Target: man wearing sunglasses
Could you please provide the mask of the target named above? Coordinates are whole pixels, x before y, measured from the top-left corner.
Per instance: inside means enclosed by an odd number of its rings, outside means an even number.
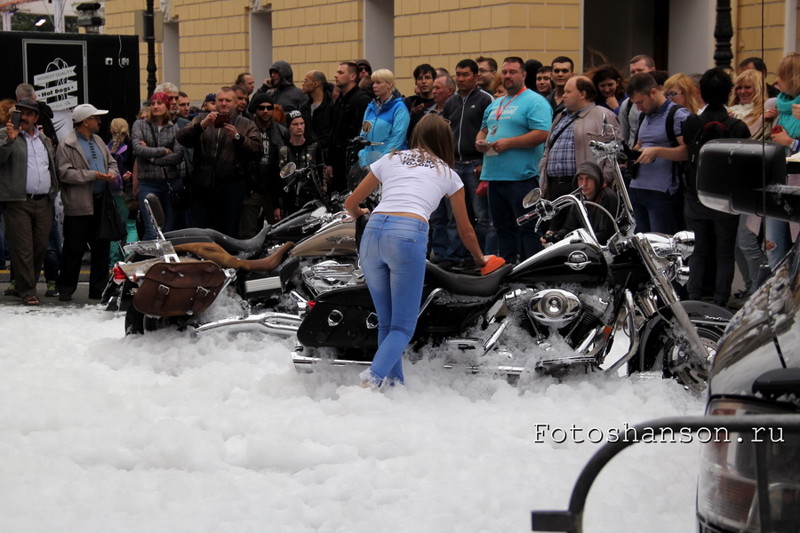
[[[279,152],[284,143],[284,138],[287,132],[286,128],[273,120],[274,103],[272,97],[263,93],[255,96],[252,102],[255,115],[254,120],[259,140],[259,149],[256,156],[252,161],[248,177],[248,191],[242,206],[241,227],[242,238],[249,238],[257,234],[261,228],[265,219],[272,223],[280,219],[280,199],[283,195],[282,182],[279,173]]]

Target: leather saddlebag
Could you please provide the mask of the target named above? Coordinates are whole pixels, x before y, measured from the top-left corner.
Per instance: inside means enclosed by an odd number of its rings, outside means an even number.
[[[133,298],[133,306],[143,314],[154,316],[171,317],[198,314],[208,308],[214,301],[225,284],[226,276],[222,269],[211,261],[198,261],[181,263],[157,263],[148,270]]]

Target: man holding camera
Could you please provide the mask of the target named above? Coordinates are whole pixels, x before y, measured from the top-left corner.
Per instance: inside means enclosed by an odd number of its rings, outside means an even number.
[[[235,91],[229,87],[222,87],[216,94],[216,110],[208,113],[200,113],[186,126],[177,133],[177,141],[183,145],[194,149],[194,167],[188,183],[192,192],[191,225],[197,227],[208,227],[233,237],[238,237],[240,214],[246,191],[246,183],[251,161],[259,151],[261,139],[254,123],[236,112],[235,104],[236,98]]]
[[[17,104],[10,121],[0,131],[0,202],[6,203],[4,213],[8,239],[11,246],[11,260],[15,275],[15,288],[25,305],[39,305],[36,293],[36,285],[46,254],[53,217],[53,204],[58,188],[56,173],[55,152],[52,142],[38,130],[39,107],[35,101],[23,98]]]

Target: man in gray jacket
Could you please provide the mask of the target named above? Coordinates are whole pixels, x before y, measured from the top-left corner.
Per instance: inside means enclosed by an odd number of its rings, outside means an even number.
[[[565,110],[555,117],[551,130],[545,143],[545,151],[540,163],[540,187],[547,198],[552,199],[571,192],[577,167],[586,162],[596,162],[588,144],[590,140],[610,140],[619,129],[619,125],[616,115],[608,109],[594,104],[597,92],[590,78],[582,76],[575,76],[566,81],[563,102]],[[602,167],[604,182],[609,183],[613,178],[613,166],[606,160]]]
[[[15,276],[15,289],[26,305],[37,305],[36,285],[46,254],[53,217],[53,204],[58,188],[55,171],[55,152],[52,142],[38,130],[36,125],[39,115],[39,108],[35,101],[22,99],[15,106],[20,113],[19,128],[10,122],[0,129],[0,202],[5,203],[6,234],[11,246],[11,259]]]
[[[73,129],[60,144],[57,151],[58,176],[62,189],[62,200],[64,208],[64,240],[61,271],[57,283],[60,301],[69,301],[77,287],[83,255],[88,243],[91,250],[89,299],[100,299],[108,278],[110,241],[97,238],[97,232],[100,222],[102,194],[109,183],[120,178],[116,162],[97,133],[100,127],[101,115],[107,114],[108,110],[100,110],[90,104],[82,104],[75,107],[72,112]]]

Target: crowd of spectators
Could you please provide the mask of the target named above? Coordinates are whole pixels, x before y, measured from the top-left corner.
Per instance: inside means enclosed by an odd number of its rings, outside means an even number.
[[[389,69],[373,67],[367,59],[340,62],[330,81],[319,69],[307,72],[298,88],[290,63],[276,60],[259,86],[251,73],[242,72],[233,83],[194,101],[171,82],[155,88],[132,125],[122,118],[112,119],[109,140],[97,136],[106,112],[84,103],[72,111],[73,132],[58,141],[48,104],[37,100],[33,86],[20,84],[14,99],[0,101],[0,209],[5,221],[0,259],[5,262],[5,248],[10,248],[13,282],[6,292],[20,295],[26,304],[37,305],[36,282],[44,266],[48,297],[71,298],[84,249],[90,245],[92,268],[90,298],[100,298],[100,279],[124,242],[156,236],[146,217],[139,216],[147,193],[157,194],[166,210],[166,230],[192,226],[210,227],[234,237],[252,237],[265,221],[274,222],[298,210],[309,197],[298,190],[284,192],[279,169],[288,162],[314,166],[326,183],[326,194],[346,193],[367,173],[369,166],[384,154],[406,148],[415,126],[425,114],[438,114],[449,123],[456,151],[454,169],[465,185],[466,205],[482,249],[515,264],[542,249],[544,240],[529,226],[518,227],[514,220],[524,212],[520,199],[536,186],[550,199],[576,190],[615,205],[610,165],[597,166],[587,145],[591,138],[614,138],[624,141],[634,155],[625,171],[638,230],[671,233],[685,228],[695,231],[698,243],[691,267],[690,297],[729,303],[734,259],[742,272],[746,287],[736,298],[745,298],[756,288],[762,264],[775,265],[797,237],[796,225],[751,217],[731,218],[705,211],[683,179],[691,162],[691,144],[708,121],[732,117],[742,121],[732,136],[773,140],[792,153],[800,150],[800,54],[794,53],[780,61],[775,86],[766,84],[767,67],[760,58],[745,58],[735,72],[669,73],[658,70],[652,57],[635,55],[624,70],[606,63],[580,73],[571,57],[559,56],[546,65],[534,59],[477,57],[440,68],[424,63],[413,68],[414,94],[402,96]],[[458,234],[446,197],[430,218],[430,259],[446,268],[468,270],[474,265]],[[99,241],[93,232],[100,212],[98,201],[108,187],[126,224],[127,234],[120,242]],[[570,227],[566,216],[553,220],[548,231],[559,237]],[[19,111],[20,122],[12,122],[13,110]],[[354,149],[356,136],[365,142]]]

